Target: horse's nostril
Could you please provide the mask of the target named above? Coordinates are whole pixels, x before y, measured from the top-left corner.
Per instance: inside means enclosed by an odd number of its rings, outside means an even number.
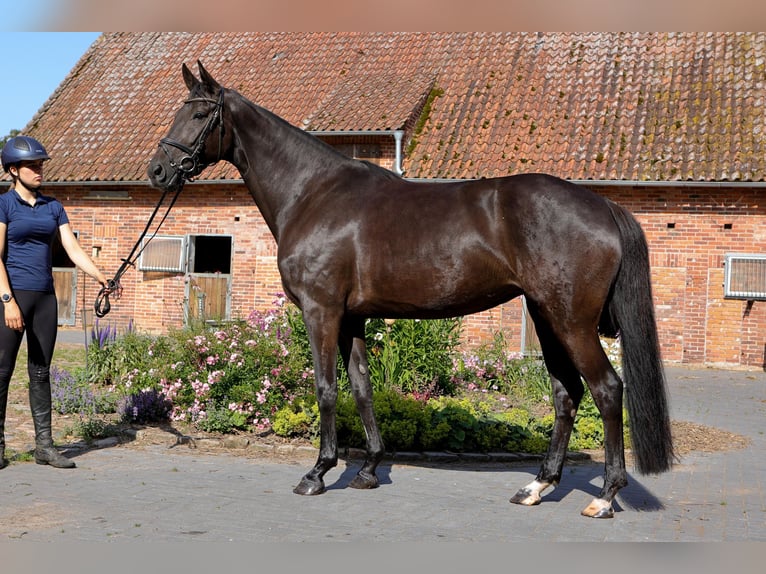
[[[161,165],[160,164],[156,164],[153,170],[153,174],[156,176],[160,176],[163,172],[163,169]]]

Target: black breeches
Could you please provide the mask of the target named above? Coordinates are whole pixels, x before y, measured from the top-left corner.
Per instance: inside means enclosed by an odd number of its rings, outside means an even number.
[[[58,317],[57,299],[55,293],[16,290],[14,295],[24,320],[28,351],[28,372],[30,379],[30,384],[49,383],[50,368],[56,341]],[[16,359],[24,333],[8,328],[5,324],[4,305],[0,304],[0,415],[4,415],[9,384],[16,364]]]

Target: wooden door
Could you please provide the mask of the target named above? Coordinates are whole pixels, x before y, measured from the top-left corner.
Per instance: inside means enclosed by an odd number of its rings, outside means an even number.
[[[73,267],[69,268],[63,267],[54,267],[53,271],[54,287],[58,304],[58,325],[75,325],[76,298],[77,294],[77,269]]]
[[[231,275],[218,273],[190,273],[188,276],[186,300],[186,312],[187,322],[202,320],[208,322],[218,322],[230,319],[230,297]]]

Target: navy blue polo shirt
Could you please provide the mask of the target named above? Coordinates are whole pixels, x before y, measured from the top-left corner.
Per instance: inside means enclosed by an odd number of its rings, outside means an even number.
[[[14,188],[0,195],[0,222],[5,223],[7,227],[7,234],[5,254],[5,264],[12,289],[48,292],[54,292],[51,245],[59,226],[69,222],[63,206],[57,199],[38,194],[36,204],[32,206],[23,201]]]

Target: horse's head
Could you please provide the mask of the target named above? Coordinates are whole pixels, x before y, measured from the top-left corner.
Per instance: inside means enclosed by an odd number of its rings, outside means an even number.
[[[173,123],[167,135],[159,141],[159,148],[149,163],[148,176],[153,186],[163,189],[173,190],[197,175],[208,166],[222,159],[227,143],[223,118],[224,90],[212,77],[198,60],[200,79],[196,78],[186,65],[182,66],[183,77],[189,90],[189,95],[183,105],[177,112]]]

